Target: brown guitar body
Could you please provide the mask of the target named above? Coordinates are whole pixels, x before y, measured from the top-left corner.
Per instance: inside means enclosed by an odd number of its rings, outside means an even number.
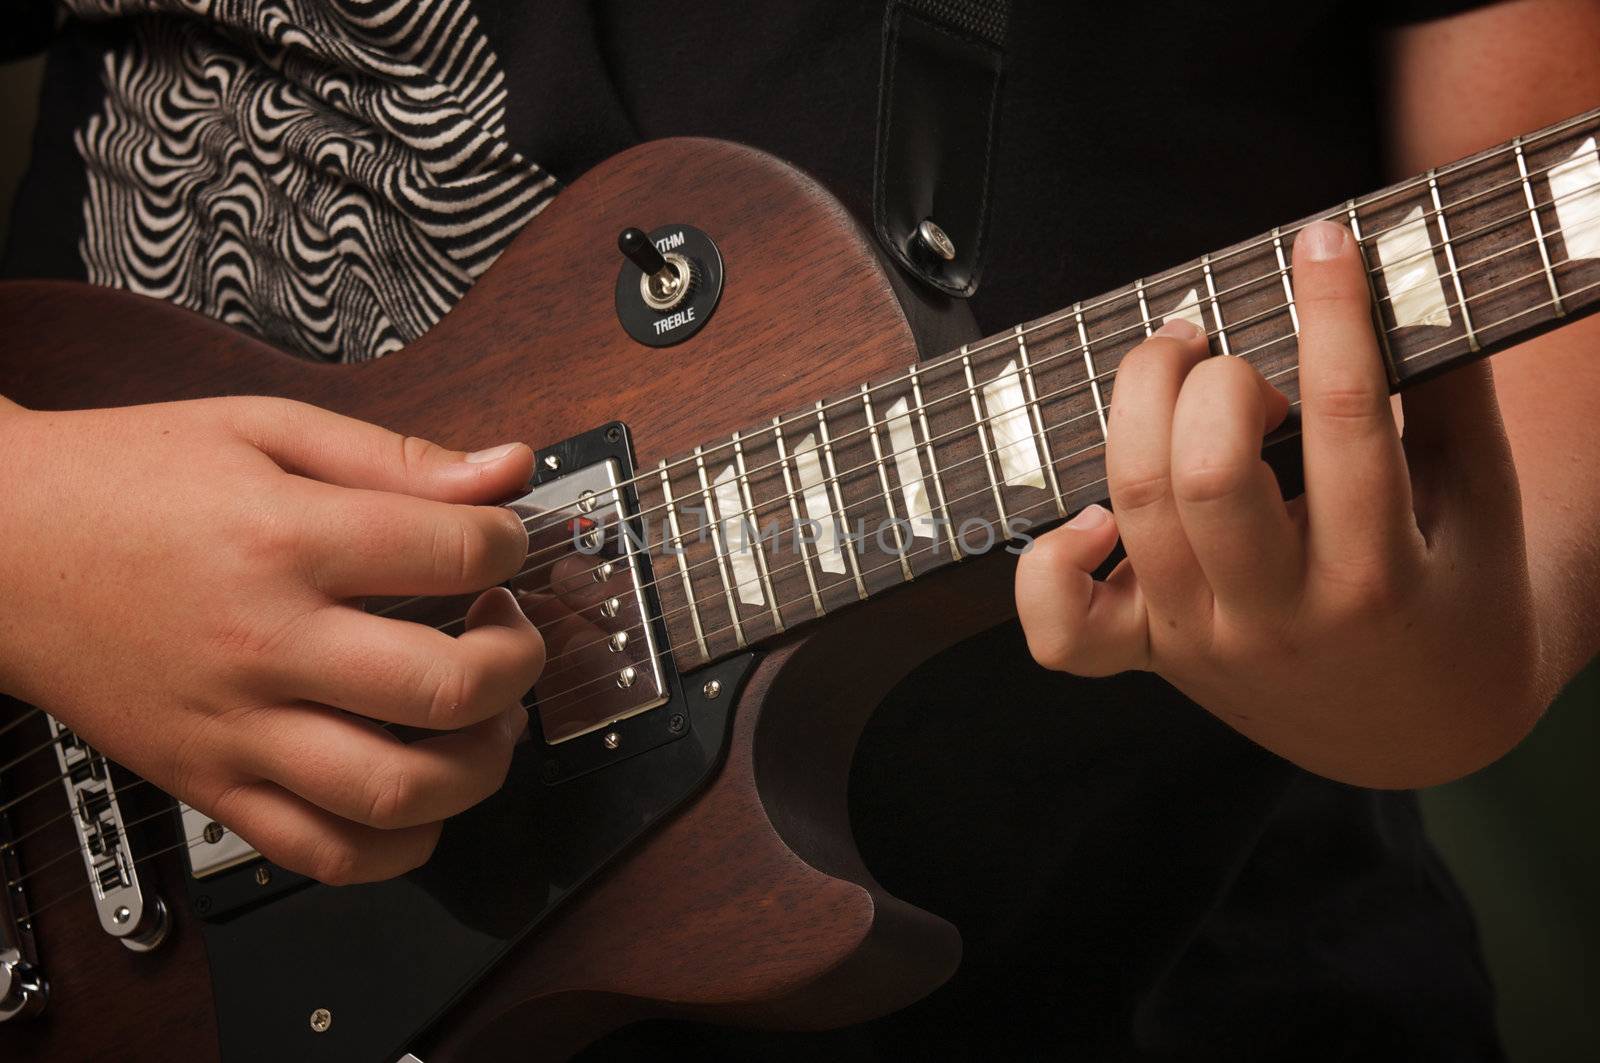
[[[870,244],[841,206],[794,169],[755,151],[719,142],[683,139],[644,146],[613,159],[560,195],[434,330],[399,354],[355,366],[310,364],[269,349],[220,324],[136,296],[56,282],[0,285],[0,313],[8,338],[0,367],[7,394],[33,408],[89,407],[232,394],[293,397],[453,446],[474,447],[519,438],[539,447],[616,419],[629,424],[641,467],[867,379],[891,375],[916,359],[916,338]],[[899,676],[942,647],[1004,618],[1009,608],[1008,558],[1003,555],[921,581],[787,638],[762,659],[737,704],[731,747],[712,784],[563,908],[458,1004],[423,1057],[429,1063],[564,1057],[607,1030],[639,1017],[666,1015],[811,1029],[859,1021],[907,1004],[937,987],[958,963],[960,940],[950,924],[883,893],[858,858],[845,813],[848,768],[860,726]],[[44,1017],[0,1028],[6,1060],[213,1059],[219,1054],[201,937],[178,911],[173,940],[152,956],[133,956],[100,931],[84,895],[41,912],[36,931],[52,975],[52,997]],[[627,338],[613,313],[617,231],[683,221],[714,235],[726,264],[726,287],[714,318],[688,342],[650,349]],[[82,867],[70,859],[38,877],[36,889],[53,893],[82,882]],[[163,877],[183,874],[176,855],[158,862]],[[850,649],[872,638],[871,665]]]

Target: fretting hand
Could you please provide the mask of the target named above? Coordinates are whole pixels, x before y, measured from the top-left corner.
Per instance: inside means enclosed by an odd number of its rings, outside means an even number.
[[[1094,506],[1039,540],[1018,562],[1017,604],[1031,651],[1047,667],[1088,675],[1152,669],[1247,737],[1307,769],[1344,782],[1381,787],[1423,785],[1457,777],[1503,754],[1527,731],[1554,692],[1543,675],[1516,473],[1486,363],[1461,369],[1406,393],[1404,440],[1396,427],[1374,328],[1364,264],[1346,228],[1318,222],[1295,241],[1294,275],[1299,317],[1305,494],[1286,504],[1261,454],[1262,436],[1283,421],[1288,402],[1242,358],[1210,357],[1200,331],[1181,321],[1168,324],[1126,358],[1117,372],[1107,440],[1108,483],[1114,514]],[[1102,583],[1089,575],[1109,556],[1120,534],[1128,557]]]
[[[541,638],[504,588],[480,595],[461,637],[361,610],[362,596],[450,595],[481,591],[514,575],[525,560],[527,535],[512,511],[489,504],[515,493],[528,479],[533,454],[520,443],[469,456],[300,404],[270,399],[230,398],[129,408],[58,413],[28,412],[0,398],[0,540],[8,544],[0,559],[0,688],[57,715],[99,750],[233,829],[271,860],[331,884],[380,879],[412,869],[431,854],[443,819],[481,800],[500,786],[528,716],[519,703],[544,661]],[[449,732],[405,746],[373,720]]]

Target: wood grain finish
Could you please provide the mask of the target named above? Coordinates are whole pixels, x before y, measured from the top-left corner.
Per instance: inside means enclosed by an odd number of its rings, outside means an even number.
[[[381,361],[352,366],[313,365],[272,351],[215,322],[128,294],[61,283],[0,285],[0,320],[13,338],[0,355],[6,394],[35,409],[113,405],[228,394],[268,394],[300,399],[453,446],[478,447],[516,438],[542,446],[617,418],[630,424],[642,466],[839,388],[861,373],[884,374],[915,359],[915,341],[869,243],[839,205],[796,171],[752,150],[715,142],[685,140],[656,143],[619,156],[564,193],[428,337]],[[773,655],[738,706],[738,741],[714,784],[639,855],[529,947],[563,957],[565,967],[539,962],[536,982],[513,964],[477,998],[510,1006],[532,995],[541,1005],[509,1021],[522,1045],[562,1044],[558,1031],[571,1026],[570,1048],[599,1027],[687,1003],[739,1019],[828,1024],[866,1016],[916,998],[949,974],[958,946],[949,926],[880,894],[854,861],[840,792],[792,845],[773,826],[754,772],[764,701],[800,660],[819,673],[821,664],[798,638]],[[56,989],[46,1021],[0,1031],[9,1059],[212,1059],[218,1050],[208,1011],[209,983],[195,930],[180,914],[171,950],[138,958],[103,938],[83,897],[59,903],[40,917],[39,940]],[[680,347],[644,349],[626,338],[612,313],[616,231],[686,221],[714,235],[728,267],[728,285],[715,318]],[[881,679],[829,705],[852,728],[871,710]],[[811,713],[815,707],[797,686],[774,711]],[[826,738],[840,779],[849,753],[835,734]],[[463,1013],[456,1038],[474,1044],[471,1025],[488,1013]],[[42,844],[23,847],[24,862],[55,854]],[[503,1058],[445,1046],[445,1058]],[[152,861],[168,877],[182,873],[177,860]],[[796,852],[808,850],[834,870],[820,871]],[[82,870],[62,864],[62,886]],[[671,903],[669,920],[648,901]],[[785,807],[777,789],[766,800]]]

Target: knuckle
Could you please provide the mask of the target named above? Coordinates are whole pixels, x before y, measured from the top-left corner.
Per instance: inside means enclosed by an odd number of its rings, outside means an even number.
[[[422,474],[443,452],[443,448],[428,440],[414,436],[396,436],[398,442],[400,467],[410,474]]]
[[[368,779],[363,802],[366,812],[365,824],[382,829],[390,829],[403,826],[413,818],[418,801],[418,790],[415,781],[402,765],[387,764],[373,770]]]
[[[474,707],[482,695],[482,682],[476,673],[454,664],[443,666],[442,671],[433,681],[431,701],[427,716],[427,726],[434,729],[453,729],[470,720]]]
[[[1353,381],[1335,381],[1317,390],[1314,405],[1317,416],[1329,422],[1363,424],[1377,420],[1380,415],[1386,417],[1390,416],[1388,404],[1371,389]]]
[[[474,536],[469,523],[464,521],[444,521],[435,528],[432,545],[434,568],[440,578],[458,586],[465,587],[473,575],[475,560],[482,555],[481,546],[474,544]]]
[[[1169,497],[1171,489],[1170,478],[1165,469],[1147,468],[1137,468],[1113,477],[1111,485],[1117,508],[1127,511],[1137,511],[1160,503]]]
[[[324,884],[332,886],[352,885],[363,880],[363,854],[357,845],[345,839],[336,837],[325,837],[309,842],[303,867],[296,869]]]
[[[1173,472],[1173,494],[1181,501],[1200,504],[1225,500],[1236,497],[1254,484],[1259,462],[1211,461],[1181,465]]]
[[[1335,613],[1337,620],[1348,625],[1365,623],[1375,617],[1393,612],[1404,602],[1405,582],[1393,567],[1385,563],[1355,564],[1348,563],[1331,569],[1325,574],[1334,591]]]

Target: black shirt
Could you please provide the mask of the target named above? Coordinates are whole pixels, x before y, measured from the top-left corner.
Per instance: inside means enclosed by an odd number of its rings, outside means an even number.
[[[904,682],[866,728],[850,783],[854,829],[868,864],[889,890],[956,923],[966,944],[955,979],[917,1006],[859,1028],[824,1034],[765,1034],[666,1022],[642,1024],[597,1044],[584,1058],[1018,1058],[1240,1060],[1500,1059],[1491,993],[1469,910],[1424,835],[1413,794],[1364,791],[1316,779],[1253,745],[1151,675],[1086,680],[1047,674],[1031,663],[1016,625],[1008,625],[947,652]],[[1016,4],[1009,39],[987,272],[972,307],[985,332],[998,330],[1382,185],[1375,13],[1349,0],[1221,0],[1212,4]],[[643,139],[692,134],[746,141],[806,168],[863,220],[868,218],[882,7],[861,2],[640,4],[477,0],[473,8],[504,72],[503,138],[530,174],[570,181],[609,155]],[[72,27],[54,46],[33,170],[19,199],[7,273],[88,276],[81,239],[91,180],[74,134],[105,109],[105,62],[137,31],[114,22]],[[1447,2],[1380,5],[1391,20],[1473,6]]]

